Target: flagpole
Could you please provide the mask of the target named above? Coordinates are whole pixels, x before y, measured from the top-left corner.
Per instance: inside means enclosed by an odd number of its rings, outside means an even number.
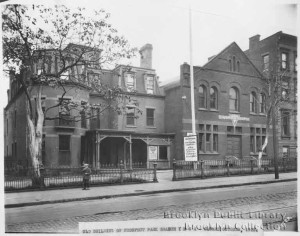
[[[194,75],[193,68],[192,45],[192,27],[191,10],[191,6],[189,9],[189,26],[190,46],[190,78],[191,96],[191,106],[192,124],[192,131],[193,135],[196,135],[195,115],[195,111],[194,96]]]

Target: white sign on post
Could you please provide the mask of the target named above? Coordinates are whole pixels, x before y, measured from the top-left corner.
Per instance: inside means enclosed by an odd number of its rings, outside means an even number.
[[[184,137],[184,141],[185,157],[185,161],[197,161],[198,159],[197,142],[197,136],[186,136],[188,137]]]
[[[158,152],[158,147],[156,146],[149,146],[148,148],[149,160],[157,160]]]

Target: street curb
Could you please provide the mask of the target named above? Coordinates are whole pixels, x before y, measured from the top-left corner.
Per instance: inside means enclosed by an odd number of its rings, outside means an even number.
[[[219,188],[234,187],[251,185],[264,184],[275,183],[284,182],[297,181],[297,178],[290,178],[292,179],[277,180],[263,181],[244,183],[235,184],[219,185],[203,187],[184,188],[176,189],[172,189],[162,190],[150,191],[134,193],[131,193],[112,195],[96,196],[79,198],[75,198],[56,200],[51,201],[29,202],[25,203],[9,204],[5,205],[5,208],[15,208],[29,206],[42,205],[49,204],[62,203],[76,201],[94,200],[101,199],[105,199],[123,197],[136,196],[163,193],[177,192],[184,191],[201,190]]]

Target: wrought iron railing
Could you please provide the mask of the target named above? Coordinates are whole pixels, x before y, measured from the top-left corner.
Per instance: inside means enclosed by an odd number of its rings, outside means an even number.
[[[5,172],[4,186],[6,191],[12,191],[24,189],[28,189],[45,188],[43,189],[51,188],[76,186],[78,187],[82,186],[83,178],[81,167],[52,167],[50,168],[45,168],[41,169],[41,176],[38,183],[36,181],[33,168],[24,168],[18,171],[10,169],[6,169]],[[115,184],[120,184],[124,183],[137,182],[141,183],[146,182],[157,182],[156,169],[156,165],[151,169],[141,168],[125,169],[123,163],[114,168],[92,168],[92,173],[90,177],[90,185]]]
[[[247,160],[203,160],[195,162],[179,161],[173,163],[173,180],[176,180],[190,178],[204,178],[218,176],[243,175],[260,174],[267,173],[271,173],[275,171],[274,163],[274,159],[262,159],[259,166],[258,160],[254,159],[249,159]],[[278,168],[280,172],[297,171],[297,158],[280,158],[278,161]]]

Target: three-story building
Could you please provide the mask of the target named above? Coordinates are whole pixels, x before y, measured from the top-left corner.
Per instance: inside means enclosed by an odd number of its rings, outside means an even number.
[[[270,76],[280,84],[280,90],[288,95],[288,100],[279,105],[279,117],[276,130],[277,130],[279,156],[286,156],[297,157],[297,37],[292,35],[286,34],[280,31],[264,39],[260,40],[260,35],[256,35],[250,38],[249,39],[249,49],[245,51],[246,54],[255,66],[266,76]]]
[[[141,63],[140,67],[120,65],[112,70],[101,69],[95,64],[82,64],[69,69],[61,76],[64,86],[55,88],[47,85],[43,85],[42,96],[42,109],[48,113],[43,128],[42,163],[46,166],[79,166],[83,161],[89,163],[94,167],[101,168],[102,165],[117,165],[122,161],[126,166],[131,167],[136,163],[143,164],[150,168],[153,162],[157,162],[159,168],[169,168],[172,151],[172,140],[175,135],[165,133],[164,113],[165,107],[165,98],[158,87],[158,77],[152,66],[152,45],[148,44],[140,49]],[[4,136],[5,154],[5,166],[19,164],[27,167],[30,163],[28,148],[28,136],[26,116],[27,112],[26,96],[13,72],[10,77],[10,88],[8,92],[9,101],[4,110],[5,130]],[[120,98],[115,105],[121,108],[118,113],[113,109],[105,109],[101,112],[95,108],[92,115],[77,111],[66,112],[63,106],[56,106],[61,99],[88,105],[99,104],[107,105],[108,100],[103,98],[103,95],[92,90],[90,86],[91,80],[97,81],[108,88],[118,87],[123,89]],[[38,75],[42,70],[51,74],[59,69],[59,63],[55,51],[47,51],[46,61],[36,63],[33,73]],[[31,101],[35,103],[38,88],[32,84],[31,89]],[[72,48],[81,47],[80,45],[69,44],[65,49],[72,60]],[[72,77],[72,82],[68,81]]]

